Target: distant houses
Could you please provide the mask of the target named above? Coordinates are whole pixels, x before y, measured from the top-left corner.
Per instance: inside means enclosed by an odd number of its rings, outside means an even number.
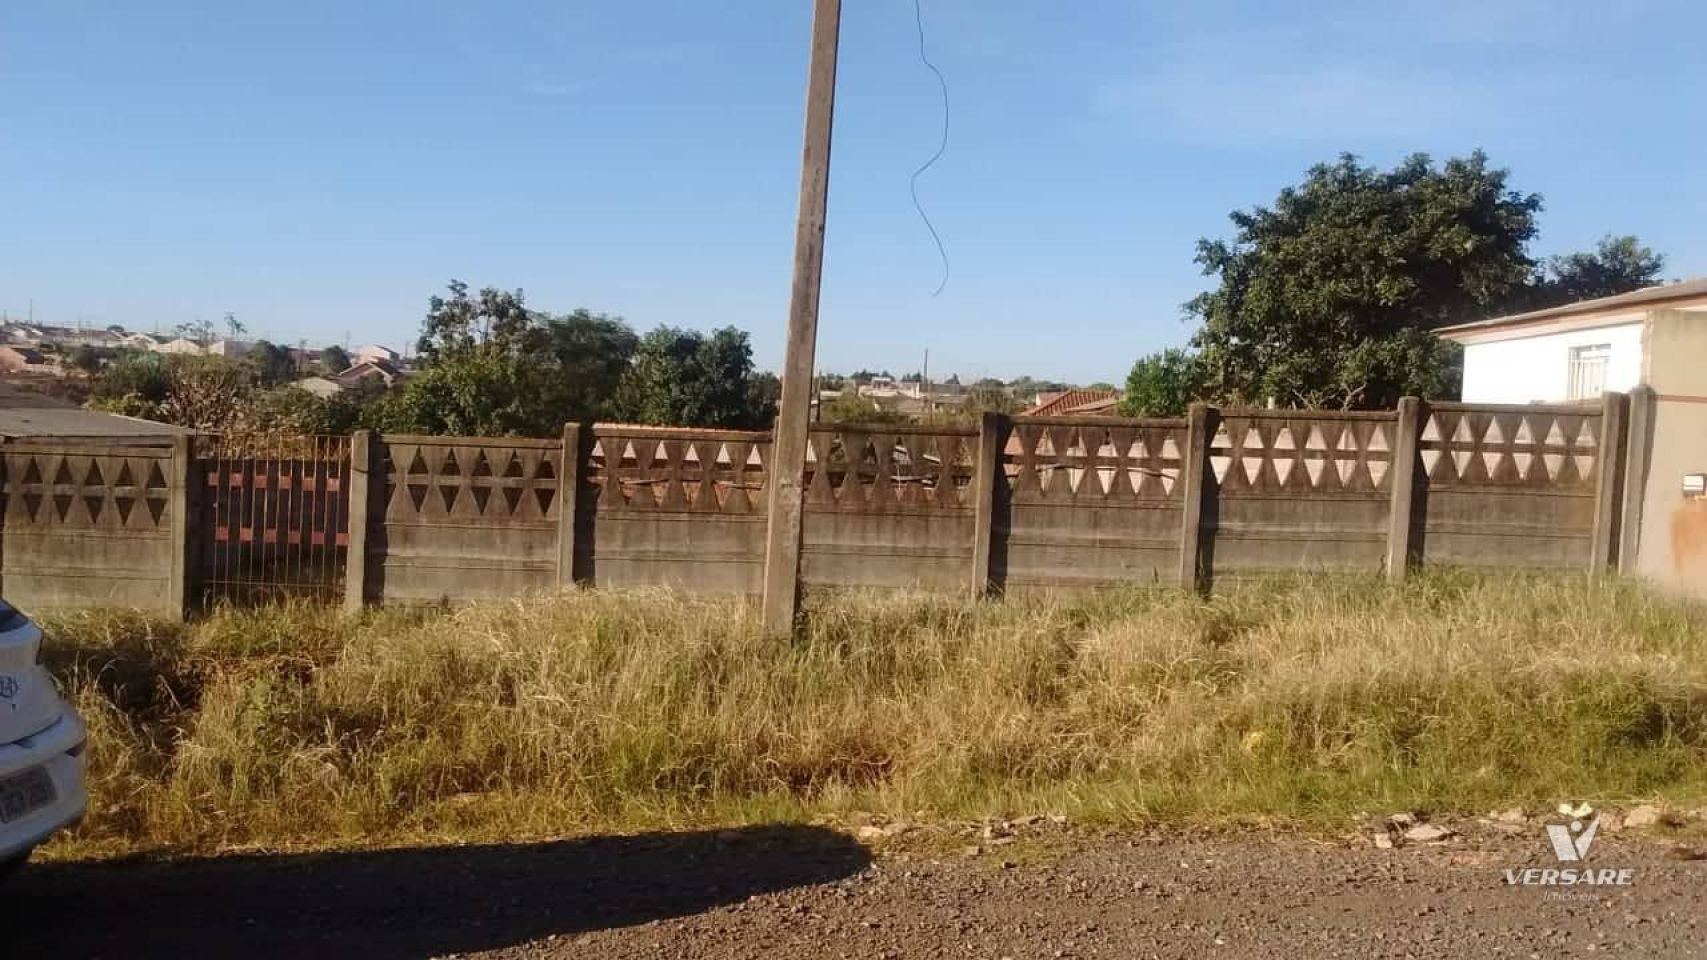
[[[203,342],[185,336],[167,337],[128,331],[118,324],[100,329],[72,328],[30,323],[0,322],[0,372],[18,374],[64,375],[69,366],[63,359],[71,349],[85,346],[104,350],[146,352],[172,356],[206,356],[236,359],[253,354],[256,342],[229,338]],[[389,388],[408,375],[408,365],[400,352],[384,345],[370,343],[353,350],[347,368],[333,371],[323,370],[294,384],[320,397],[330,397],[355,386],[373,383]],[[323,359],[322,350],[287,347],[292,366],[304,372],[316,369]]]
[[[385,388],[393,386],[408,374],[400,364],[379,360],[362,360],[335,374],[323,374],[297,380],[294,385],[324,399],[328,399],[346,390],[369,384],[377,384]]]

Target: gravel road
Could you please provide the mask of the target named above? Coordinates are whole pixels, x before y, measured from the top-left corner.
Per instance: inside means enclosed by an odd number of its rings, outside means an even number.
[[[1625,887],[1544,887],[1508,885],[1505,870],[1559,867],[1538,826],[1379,851],[1363,841],[1325,842],[1259,833],[1201,836],[1094,835],[1048,825],[980,843],[921,832],[892,839],[866,836],[878,853],[840,832],[799,826],[536,844],[136,863],[36,865],[0,893],[8,956],[144,958],[223,956],[377,960],[450,956],[501,958],[1058,958],[1228,958],[1707,957],[1707,914],[1702,895],[1707,866],[1673,845],[1602,836],[1585,866],[1632,871]]]

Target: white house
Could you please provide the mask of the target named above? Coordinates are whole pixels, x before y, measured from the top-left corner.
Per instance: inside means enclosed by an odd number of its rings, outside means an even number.
[[[251,352],[253,344],[247,341],[225,339],[215,341],[207,345],[204,351],[207,355],[231,358],[236,358],[244,356]]]
[[[1463,401],[1471,402],[1514,403],[1579,401],[1598,397],[1603,391],[1627,391],[1640,383],[1651,383],[1655,317],[1669,310],[1694,321],[1678,328],[1685,335],[1695,330],[1703,378],[1707,380],[1707,277],[1543,310],[1441,328],[1440,335],[1465,346]]]
[[[377,344],[368,344],[357,348],[352,355],[353,361],[358,364],[362,362],[375,362],[395,365],[400,363],[402,357],[397,351],[385,346]]]
[[[1620,561],[1625,570],[1707,597],[1707,277],[1549,309],[1444,328],[1438,333],[1465,346],[1464,401],[1517,403],[1591,400],[1603,391],[1627,392],[1642,387],[1628,404],[1625,445],[1630,464],[1621,510],[1622,538],[1633,547],[1633,559]]]
[[[205,353],[202,345],[193,340],[181,337],[158,344],[152,348],[154,352],[166,354],[193,355],[199,355]]]

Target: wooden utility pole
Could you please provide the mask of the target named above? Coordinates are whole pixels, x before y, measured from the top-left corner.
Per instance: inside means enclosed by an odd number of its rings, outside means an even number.
[[[816,0],[810,61],[796,246],[779,415],[773,436],[764,591],[763,619],[766,629],[777,634],[792,632],[798,612],[800,592],[800,562],[805,461],[809,438],[809,423],[825,232],[841,7],[841,0]]]

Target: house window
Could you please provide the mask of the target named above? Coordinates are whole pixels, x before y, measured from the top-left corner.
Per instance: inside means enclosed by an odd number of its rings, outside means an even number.
[[[1610,344],[1596,344],[1570,348],[1568,382],[1569,386],[1568,399],[1574,401],[1598,398],[1605,390],[1607,368],[1611,350]]]

